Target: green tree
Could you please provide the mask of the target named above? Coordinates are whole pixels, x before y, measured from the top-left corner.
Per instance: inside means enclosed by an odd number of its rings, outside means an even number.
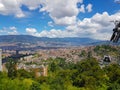
[[[41,90],[40,85],[39,83],[35,82],[33,82],[30,88],[30,90]]]
[[[85,49],[84,51],[83,49],[79,55],[81,57],[85,57],[87,53],[86,53]]]
[[[34,73],[31,71],[29,72],[23,69],[19,69],[18,71],[17,69],[17,77],[22,78],[33,78],[34,77]]]
[[[8,77],[12,78],[12,79],[16,77],[17,75],[17,67],[16,66],[17,62],[14,60],[10,58],[6,64],[6,66],[8,70]]]
[[[97,87],[101,86],[102,83],[104,83],[104,79],[103,79],[105,74],[101,68],[100,67],[97,61],[95,60],[97,59],[91,58],[88,60],[84,60],[76,64],[76,71],[77,72],[73,73],[72,78],[74,87],[75,86],[80,87],[84,87],[88,88],[86,87],[93,89],[93,88],[97,88]]]
[[[107,89],[108,90],[120,90],[120,84],[116,83],[114,83],[110,85]]]
[[[111,83],[117,82],[120,83],[120,66],[117,64],[112,64],[110,65],[105,67],[104,69],[106,73],[107,77],[108,76]]]
[[[49,84],[50,84],[50,89],[53,90],[66,90],[66,86],[65,88],[63,78],[59,77],[61,76],[55,76],[57,77],[53,78],[52,79]]]

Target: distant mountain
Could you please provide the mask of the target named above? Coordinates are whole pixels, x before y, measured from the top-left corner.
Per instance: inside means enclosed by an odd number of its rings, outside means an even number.
[[[103,41],[87,38],[81,38],[75,37],[71,38],[73,37],[63,38],[54,38],[40,37],[36,37],[28,35],[1,35],[0,38],[0,43],[27,43],[34,44],[41,43],[41,42],[45,44],[47,47],[47,45],[50,46],[65,46],[63,45],[68,46],[66,45],[71,46],[76,46],[85,45],[89,45],[93,44],[93,46],[96,42],[97,44]]]
[[[11,43],[19,42],[26,43],[24,42],[28,43],[32,43],[33,41],[33,43],[38,41],[39,38],[33,36],[27,35],[1,35],[0,38],[0,42],[4,42]]]

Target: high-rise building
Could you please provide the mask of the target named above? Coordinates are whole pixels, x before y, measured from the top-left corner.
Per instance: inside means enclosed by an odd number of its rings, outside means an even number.
[[[2,49],[0,49],[0,71],[2,71]]]

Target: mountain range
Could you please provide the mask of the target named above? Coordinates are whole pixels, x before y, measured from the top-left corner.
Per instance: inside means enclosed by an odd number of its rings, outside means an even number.
[[[41,43],[41,42],[45,44],[45,45],[56,46],[54,45],[63,46],[65,45],[66,47],[66,45],[71,46],[78,46],[85,45],[89,45],[102,42],[104,41],[88,38],[84,38],[74,37],[60,38],[54,38],[42,37],[38,37],[27,35],[1,35],[0,38],[0,43],[27,43],[34,44]]]
[[[110,42],[108,41],[104,41],[88,38],[81,38],[75,37],[69,38],[71,37],[65,38],[56,38],[40,37],[36,37],[28,35],[1,35],[0,38],[0,50],[1,48],[4,54],[7,53],[6,55],[15,54],[15,50],[16,52],[18,51],[22,51],[22,53],[26,53],[27,50],[27,53],[31,53],[32,54],[39,50],[45,50],[54,49],[56,50],[62,48],[66,48],[81,46],[90,46],[88,45],[92,46],[90,45],[94,46],[104,44],[110,44]]]

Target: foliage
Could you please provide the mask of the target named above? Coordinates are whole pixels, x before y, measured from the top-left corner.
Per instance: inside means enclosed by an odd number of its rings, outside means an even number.
[[[14,60],[10,58],[6,64],[6,66],[8,70],[8,77],[13,78],[15,78],[17,75],[17,70],[16,66],[17,62]]]
[[[32,71],[30,72],[29,70],[29,72],[23,69],[19,69],[18,71],[17,69],[17,77],[22,78],[33,78],[34,77],[34,73]]]
[[[32,90],[41,90],[40,85],[39,83],[35,82],[33,82],[30,88]]]
[[[94,52],[95,52],[99,55],[103,56],[105,54],[114,55],[114,56],[118,54],[119,50],[119,48],[109,45],[99,45],[94,48]]]
[[[87,53],[86,53],[85,49],[84,51],[83,49],[79,55],[81,57],[85,57]]]
[[[100,67],[98,62],[95,58],[91,57],[88,58],[83,60],[76,63],[77,64],[70,62],[65,62],[65,59],[61,58],[49,59],[47,62],[49,66],[48,68],[49,70],[48,74],[49,73],[47,77],[43,76],[37,77],[39,78],[34,78],[34,74],[33,71],[27,71],[23,69],[17,70],[14,67],[15,63],[10,62],[7,64],[9,68],[7,69],[11,70],[7,72],[11,75],[10,76],[6,73],[4,72],[0,72],[0,90],[120,90],[120,66],[116,64],[112,64],[107,66],[103,68]],[[14,75],[14,79],[13,77]],[[15,70],[17,71],[14,71]],[[10,72],[11,71],[13,72]]]
[[[101,86],[101,82],[104,83],[103,80],[103,78],[104,74],[102,70],[98,64],[98,62],[93,58],[94,59],[85,60],[79,63],[77,63],[76,68],[76,72],[72,74],[74,75],[72,77],[73,81],[73,85],[79,87],[86,87],[87,88],[88,87],[92,89],[93,88],[97,88],[100,84]]]

